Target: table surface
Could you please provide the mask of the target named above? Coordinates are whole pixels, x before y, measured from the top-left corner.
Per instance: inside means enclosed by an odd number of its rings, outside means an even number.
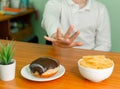
[[[0,89],[120,89],[120,53],[110,52],[95,51],[89,50],[84,50],[71,48],[65,49],[51,46],[39,44],[30,43],[20,42],[15,41],[16,52],[15,53],[14,59],[15,59],[17,63],[16,68],[16,75],[14,80],[6,82],[4,82],[0,80]],[[43,82],[37,82],[29,80],[26,79],[21,76],[21,69],[25,66],[30,63],[34,60],[40,57],[44,57],[42,56],[50,57],[54,58],[60,61],[61,65],[63,65],[65,68],[65,74],[61,77],[57,79],[51,81]],[[78,71],[77,62],[82,56],[86,56],[84,55],[105,55],[105,56],[110,58],[114,60],[115,66],[114,70],[111,76],[107,79],[101,82],[97,83],[91,82],[83,78]],[[2,42],[6,43],[6,41],[2,40]]]

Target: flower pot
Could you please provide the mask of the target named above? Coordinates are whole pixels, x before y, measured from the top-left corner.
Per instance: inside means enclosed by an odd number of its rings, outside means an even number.
[[[11,64],[5,65],[0,64],[0,80],[7,81],[13,80],[15,77],[15,73],[16,65],[16,61],[14,60]]]

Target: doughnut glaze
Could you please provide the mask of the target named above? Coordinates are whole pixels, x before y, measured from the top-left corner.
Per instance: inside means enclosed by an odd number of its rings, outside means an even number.
[[[38,73],[36,74],[41,75],[48,71],[48,70],[57,68],[58,66],[59,68],[60,63],[59,65],[59,61],[52,58],[46,57],[41,57],[35,60],[31,63],[30,64],[29,69],[30,67],[30,70],[33,74]]]

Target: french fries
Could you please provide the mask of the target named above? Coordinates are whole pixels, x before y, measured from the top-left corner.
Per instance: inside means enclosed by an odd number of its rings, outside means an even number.
[[[111,59],[107,58],[103,55],[94,55],[92,56],[83,56],[82,59],[84,59],[80,61],[80,65],[88,68],[99,69],[103,69],[111,67],[113,65],[113,61]]]

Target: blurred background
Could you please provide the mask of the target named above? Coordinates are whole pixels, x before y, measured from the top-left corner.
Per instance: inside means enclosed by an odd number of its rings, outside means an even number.
[[[120,43],[119,39],[120,31],[120,12],[118,10],[120,7],[119,2],[120,4],[120,0],[97,0],[105,4],[109,12],[111,24],[111,28],[112,42],[112,47],[111,51],[116,52],[120,52]],[[34,30],[34,34],[38,37],[38,43],[45,44],[45,40],[44,40],[43,36],[47,34],[46,33],[45,30],[41,28],[41,23],[42,17],[44,10],[45,5],[48,0],[29,0],[29,5],[30,7],[34,7],[36,11],[35,14],[36,15],[34,20],[34,16],[32,19],[32,25]],[[15,1],[17,0],[12,0]]]

